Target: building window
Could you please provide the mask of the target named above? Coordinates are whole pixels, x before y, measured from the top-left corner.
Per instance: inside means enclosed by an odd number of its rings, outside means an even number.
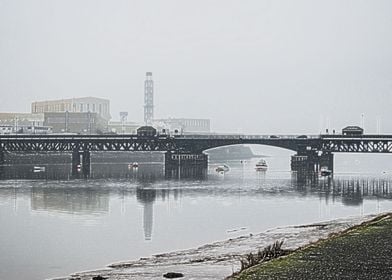
[[[95,104],[92,104],[92,111],[95,112],[96,108],[95,109]]]
[[[80,107],[80,112],[83,112],[83,104],[81,102]]]

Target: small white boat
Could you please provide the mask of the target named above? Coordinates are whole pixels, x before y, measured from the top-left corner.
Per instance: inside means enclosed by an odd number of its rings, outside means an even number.
[[[33,173],[39,173],[47,171],[45,170],[47,169],[43,166],[34,166],[33,171]]]
[[[265,160],[264,159],[260,159],[256,164],[255,168],[257,172],[258,171],[266,171],[268,168],[268,166]]]
[[[328,169],[328,168],[324,166],[325,167],[321,167],[320,170],[320,175],[323,176],[330,176],[332,173],[332,171]]]
[[[137,169],[139,166],[140,165],[136,162],[134,162],[129,164],[128,165],[128,170]]]
[[[215,168],[215,171],[221,173],[219,172],[223,172],[224,173],[229,171],[230,169],[230,167],[228,165],[224,164],[223,165],[219,165],[219,166]]]

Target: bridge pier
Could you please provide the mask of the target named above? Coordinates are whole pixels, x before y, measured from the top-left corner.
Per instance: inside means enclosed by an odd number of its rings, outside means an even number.
[[[5,152],[2,150],[0,150],[0,179],[3,179],[4,170],[5,156]]]
[[[321,167],[325,167],[333,172],[334,164],[334,158],[332,153],[324,153],[318,156],[317,152],[310,152],[306,153],[298,153],[291,157],[291,170],[302,173],[318,173],[321,169]]]
[[[320,161],[319,159],[320,164],[320,168],[322,167],[326,167],[333,172],[334,170],[334,155],[331,153],[323,153],[320,157]]]
[[[201,153],[178,153],[169,151],[165,153],[165,177],[169,179],[176,178],[178,179],[183,178],[203,178],[207,175],[208,163],[208,155]]]
[[[91,167],[90,160],[90,151],[86,150],[84,151],[74,150],[72,154],[72,177],[77,178],[88,178],[90,175],[90,165]]]

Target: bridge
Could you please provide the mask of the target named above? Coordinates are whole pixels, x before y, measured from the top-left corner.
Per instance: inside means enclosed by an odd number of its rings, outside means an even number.
[[[52,134],[48,135],[0,135],[0,165],[4,164],[4,155],[8,152],[67,152],[72,153],[72,174],[82,173],[84,177],[88,177],[90,168],[90,153],[104,151],[148,151],[165,152],[165,165],[167,169],[176,168],[181,163],[183,167],[190,166],[200,166],[207,167],[208,157],[203,152],[209,149],[224,146],[243,144],[255,144],[272,146],[290,150],[297,153],[291,158],[291,170],[296,171],[318,171],[323,165],[333,171],[333,154],[338,153],[392,153],[392,135],[369,135],[351,136],[336,134],[314,135],[252,135],[230,134],[186,135],[171,136],[165,135],[148,136],[128,135],[68,135]]]

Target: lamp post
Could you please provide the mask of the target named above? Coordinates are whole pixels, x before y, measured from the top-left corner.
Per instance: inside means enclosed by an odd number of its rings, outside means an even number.
[[[69,114],[68,109],[65,113],[65,132],[68,132],[68,128],[69,118]]]
[[[14,121],[14,129],[15,135],[18,131],[18,117],[15,116]]]
[[[121,133],[124,134],[125,134],[125,123],[127,120],[128,112],[120,112],[121,128]]]
[[[87,131],[90,135],[91,133],[91,114],[89,110],[87,114],[88,118],[88,124]]]
[[[377,120],[376,124],[377,128],[376,126],[377,132],[377,134],[380,134],[381,132],[381,116],[377,116]]]

